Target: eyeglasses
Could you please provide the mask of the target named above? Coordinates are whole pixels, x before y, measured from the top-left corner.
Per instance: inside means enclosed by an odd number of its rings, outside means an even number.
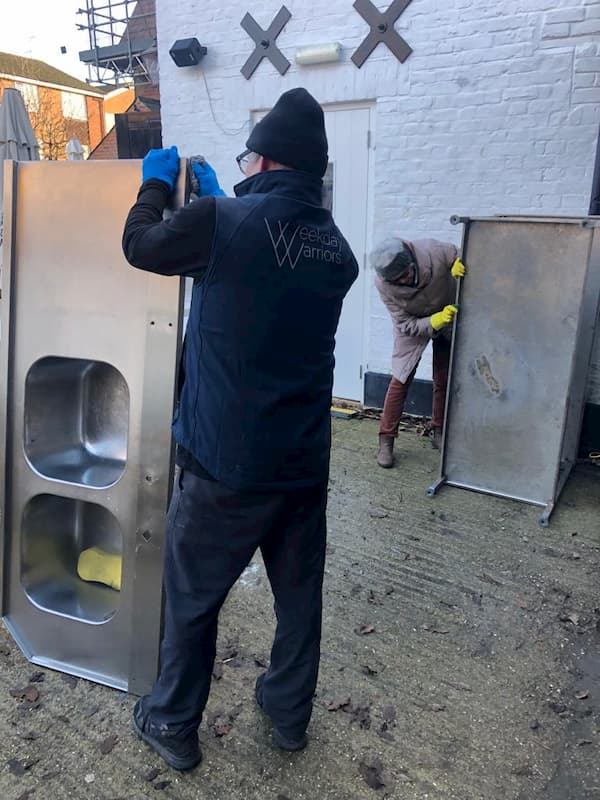
[[[248,149],[236,157],[236,161],[241,172],[245,175],[247,166],[248,166],[252,152],[252,151]]]

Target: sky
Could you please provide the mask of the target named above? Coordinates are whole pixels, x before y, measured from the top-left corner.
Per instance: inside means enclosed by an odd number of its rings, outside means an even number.
[[[18,54],[42,60],[84,81],[87,76],[87,69],[78,59],[78,51],[90,49],[87,31],[78,31],[76,27],[77,23],[85,23],[86,19],[85,15],[77,15],[78,8],[85,8],[86,4],[84,0],[7,0],[1,0],[2,10],[0,14],[0,51]],[[65,55],[61,54],[61,45],[68,49]]]

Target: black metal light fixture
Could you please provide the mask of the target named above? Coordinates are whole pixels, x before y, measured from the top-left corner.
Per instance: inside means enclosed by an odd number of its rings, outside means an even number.
[[[207,48],[201,45],[197,38],[190,38],[177,40],[172,46],[169,52],[173,60],[178,67],[185,67],[197,65],[207,53]]]

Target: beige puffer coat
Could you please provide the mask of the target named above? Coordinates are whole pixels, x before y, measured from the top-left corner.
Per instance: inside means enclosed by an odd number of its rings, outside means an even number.
[[[417,262],[419,273],[417,286],[400,286],[385,281],[377,274],[375,278],[375,283],[382,299],[392,318],[394,333],[394,347],[392,361],[392,373],[397,380],[404,383],[417,365],[430,339],[437,335],[430,325],[430,316],[455,301],[455,282],[451,275],[450,270],[458,254],[455,246],[432,239],[405,241],[413,252]],[[452,329],[449,327],[442,329],[447,336]]]

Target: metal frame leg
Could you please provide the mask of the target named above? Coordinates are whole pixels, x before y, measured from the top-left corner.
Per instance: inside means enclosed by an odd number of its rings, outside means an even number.
[[[442,476],[434,483],[427,489],[427,497],[434,497],[438,492],[441,487],[446,484],[446,477]]]
[[[539,524],[543,527],[549,527],[549,520],[552,513],[555,507],[555,502],[551,500],[545,507],[539,519]]]

